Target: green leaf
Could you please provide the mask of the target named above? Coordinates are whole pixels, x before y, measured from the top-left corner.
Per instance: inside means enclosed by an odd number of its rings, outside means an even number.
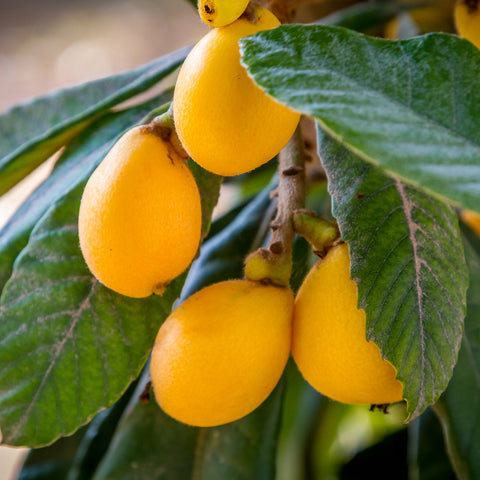
[[[428,2],[382,2],[377,1],[375,2],[364,2],[350,6],[335,12],[313,23],[320,25],[345,27],[353,30],[364,31],[369,29],[386,23],[402,13],[428,4]]]
[[[452,208],[434,199],[421,191],[383,174],[381,170],[366,163],[326,135],[319,134],[320,153],[327,175],[333,202],[333,213],[339,223],[342,239],[350,244],[351,274],[358,286],[359,306],[367,312],[367,337],[379,346],[383,356],[397,368],[397,378],[403,383],[403,393],[412,420],[436,401],[449,382],[455,365],[462,336],[468,278],[456,214]]]
[[[257,84],[269,94],[292,108],[316,118],[324,130],[366,161],[381,166],[405,182],[421,188],[435,196],[480,212],[480,91],[477,86],[480,75],[480,51],[467,41],[448,34],[433,34],[397,42],[370,37],[338,27],[288,25],[254,35],[241,40],[242,61]]]
[[[277,386],[265,402],[253,412],[240,420],[218,427],[201,429],[195,454],[195,462],[192,478],[196,480],[228,479],[233,480],[275,480],[275,462],[277,442],[279,433],[283,392],[283,379]]]
[[[168,91],[143,104],[115,113],[109,113],[93,123],[66,147],[50,176],[30,195],[14,214],[0,232],[0,292],[10,275],[14,260],[20,251],[27,243],[29,234],[38,220],[52,204],[81,183],[85,182],[123,132],[141,120],[150,110],[171,100],[172,92]]]
[[[48,447],[40,448],[31,450],[26,457],[18,476],[18,480],[65,480],[72,464],[78,448],[86,432],[86,428],[84,427],[71,436],[60,439]]]
[[[0,195],[9,189],[74,137],[90,122],[111,108],[153,86],[180,65],[190,50],[190,46],[169,54],[131,71],[51,93],[15,107],[0,116]]]
[[[445,451],[445,446],[441,426],[436,416],[430,408],[426,412],[409,425],[408,431],[410,474],[409,480],[455,480],[456,478]]]
[[[80,185],[50,209],[33,231],[28,244],[17,260],[13,274],[5,288],[0,301],[0,422],[4,442],[11,445],[40,446],[51,443],[60,436],[69,434],[91,419],[97,411],[114,403],[138,374],[146,361],[159,326],[168,314],[182,284],[181,278],[173,282],[161,298],[133,299],[119,295],[104,287],[92,277],[84,261],[79,247],[77,220],[83,185]]]
[[[148,370],[146,370],[118,426],[109,449],[99,466],[93,478],[95,480],[142,480],[153,479],[184,480],[190,479],[194,461],[194,455],[199,429],[180,424],[163,413],[154,400],[153,393],[148,386]],[[144,403],[138,398],[146,389],[151,397],[150,402]]]
[[[471,234],[469,239],[465,239],[465,252],[470,272],[470,287],[468,291],[467,316],[465,323],[465,330],[457,364],[451,381],[447,389],[434,408],[442,424],[449,456],[457,476],[460,480],[480,478],[480,321],[480,242],[478,238]]]
[[[214,174],[204,169],[195,162],[190,159],[187,166],[189,167],[196,180],[202,200],[202,237],[204,238],[209,232],[211,220],[211,214],[218,201],[220,191],[220,187],[222,183],[223,177]]]

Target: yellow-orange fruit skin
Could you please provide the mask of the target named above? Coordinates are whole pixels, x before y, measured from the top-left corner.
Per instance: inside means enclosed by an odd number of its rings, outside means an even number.
[[[463,222],[465,222],[479,237],[480,235],[480,214],[477,213],[469,210],[463,210],[460,216]]]
[[[182,67],[176,84],[174,96],[174,117],[176,129],[183,146],[192,158],[205,169],[218,175],[231,176],[245,173],[258,167],[274,157],[286,144],[297,126],[300,115],[269,97],[250,79],[244,67],[240,64],[239,39],[262,30],[272,29],[280,24],[274,15],[265,9],[257,9],[257,23],[253,24],[243,18],[225,27],[214,29],[201,39],[188,56]]]
[[[455,24],[458,34],[471,42],[478,48],[480,48],[480,2],[476,2],[462,0],[458,0],[455,7],[454,14]],[[474,6],[475,2],[476,6]]]
[[[88,266],[96,278],[107,287],[126,296],[139,298],[162,292],[166,284],[186,269],[196,254],[200,240],[201,226],[201,208],[199,192],[194,179],[185,163],[172,148],[145,127],[136,127],[122,136],[91,176],[86,186],[82,197],[79,216],[79,234],[81,250]]]
[[[199,0],[198,5],[199,13],[202,20],[208,25],[214,27],[221,27],[232,23],[240,17],[247,7],[250,0]]]
[[[159,330],[151,357],[151,374],[153,387],[157,401],[164,411],[177,420],[186,424],[205,427],[219,425],[234,421],[250,413],[268,397],[280,378],[289,356],[291,340],[291,321],[294,299],[290,289],[265,285],[247,280],[233,280],[212,285],[199,291],[174,310]]]
[[[357,286],[350,278],[349,268],[350,264],[348,247],[345,243],[331,249],[325,258],[314,266],[305,279],[297,295],[294,313],[292,351],[295,362],[306,380],[321,393],[337,401],[352,404],[384,404],[402,401],[402,384],[395,378],[396,373],[392,365],[381,357],[379,348],[372,342],[367,341],[365,332],[366,324],[365,312],[357,307]]]

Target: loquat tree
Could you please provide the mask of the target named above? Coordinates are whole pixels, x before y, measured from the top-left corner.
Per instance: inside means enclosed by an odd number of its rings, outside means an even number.
[[[48,94],[0,114],[0,195],[5,193],[60,149],[52,174],[21,204],[0,233],[0,426],[4,445],[31,447],[18,478],[25,480],[57,479],[280,480],[388,478],[393,479],[480,479],[480,1],[444,0],[431,4],[398,0],[203,0],[189,1],[212,30],[194,46],[178,50],[131,71]],[[228,212],[212,221],[222,182],[233,186],[238,199]],[[139,102],[135,98],[180,69],[165,92]]]

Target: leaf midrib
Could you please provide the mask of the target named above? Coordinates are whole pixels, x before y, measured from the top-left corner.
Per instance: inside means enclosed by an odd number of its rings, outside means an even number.
[[[424,318],[423,291],[420,284],[421,262],[417,248],[416,230],[414,227],[416,224],[413,218],[413,202],[408,198],[408,194],[405,190],[405,186],[397,179],[395,183],[396,188],[404,207],[403,209],[406,221],[406,225],[409,233],[410,242],[413,252],[413,262],[415,270],[415,287],[419,317],[419,322],[418,329],[420,336],[420,342],[421,352],[420,356],[421,362],[421,376],[419,397],[419,401],[422,405],[426,399],[424,386],[425,376],[425,335]],[[410,415],[415,416],[417,408]]]
[[[96,289],[98,282],[96,279],[92,279],[90,291],[72,317],[72,321],[67,331],[56,350],[45,373],[42,378],[28,406],[18,421],[10,436],[13,439],[17,438],[18,433],[23,427],[27,421],[31,411],[34,406],[55,366],[58,359],[63,352],[67,341],[71,339],[74,330],[81,318],[84,311],[89,307],[91,299]]]

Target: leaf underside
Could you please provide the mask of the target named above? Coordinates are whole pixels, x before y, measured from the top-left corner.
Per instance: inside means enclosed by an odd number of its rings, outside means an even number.
[[[420,187],[436,197],[480,212],[480,129],[478,125],[478,112],[480,108],[480,90],[476,88],[480,74],[480,51],[467,41],[448,34],[431,34],[402,41],[392,41],[365,36],[339,27],[286,25],[241,40],[242,62],[256,83],[270,95],[294,109],[316,118],[323,129],[366,161],[381,166],[408,184]]]
[[[414,188],[384,174],[378,168],[368,164],[327,135],[319,134],[320,154],[329,180],[329,190],[333,200],[333,213],[339,224],[343,241],[349,242],[352,278],[358,283],[359,307],[367,312],[367,337],[379,346],[383,356],[395,366],[412,419],[422,413],[429,405],[434,403],[447,386],[455,364],[462,336],[468,278],[456,214],[451,207]]]

